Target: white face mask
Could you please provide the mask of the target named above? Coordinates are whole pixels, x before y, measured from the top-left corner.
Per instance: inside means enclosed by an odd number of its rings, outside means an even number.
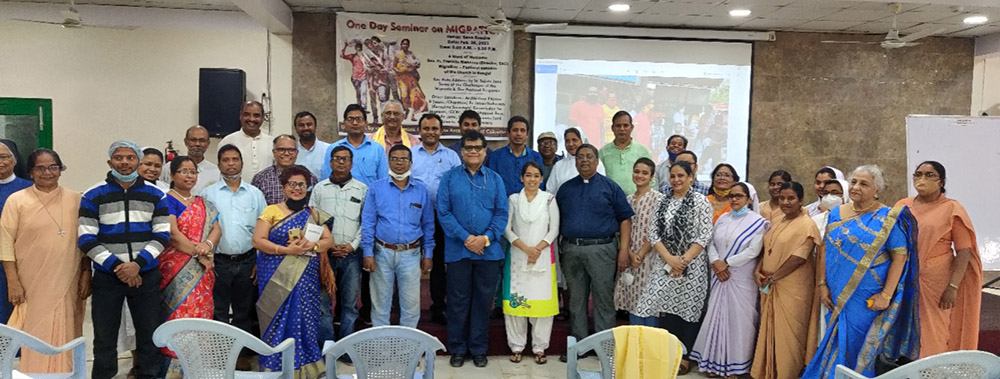
[[[401,174],[397,174],[391,170],[389,172],[389,176],[395,180],[399,181],[403,180],[407,178],[411,175],[411,171],[407,171]]]
[[[828,195],[823,196],[821,200],[821,206],[825,209],[830,210],[840,206],[840,205],[845,204],[842,197],[830,194],[826,194]]]

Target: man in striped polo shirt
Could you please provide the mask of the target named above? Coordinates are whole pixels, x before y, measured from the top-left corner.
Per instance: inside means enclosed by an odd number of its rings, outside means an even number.
[[[141,378],[154,378],[159,376],[161,356],[152,341],[153,331],[162,323],[160,286],[161,275],[157,268],[159,255],[169,242],[170,226],[167,203],[161,190],[138,179],[136,170],[143,153],[133,141],[115,141],[109,149],[108,163],[111,168],[105,181],[86,191],[81,200],[78,247],[93,260],[94,275],[92,283],[92,318],[94,322],[94,363],[91,377],[97,379],[113,378],[118,372],[116,343],[121,320],[123,301],[128,302],[136,332],[138,363],[137,376]]]

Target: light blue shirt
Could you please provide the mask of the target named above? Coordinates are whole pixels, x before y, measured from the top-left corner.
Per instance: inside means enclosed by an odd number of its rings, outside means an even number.
[[[347,146],[353,153],[353,163],[351,173],[354,178],[369,186],[376,181],[388,177],[388,158],[383,147],[379,144],[366,136],[361,144],[357,148],[348,142],[347,136],[331,144],[327,149],[325,153],[325,157],[330,157],[334,148],[338,146]],[[329,160],[330,159],[326,159],[323,164],[320,178],[329,178],[332,171]]]
[[[219,213],[219,222],[222,229],[222,235],[218,247],[218,253],[228,255],[237,255],[247,252],[253,247],[252,242],[253,233],[256,226],[257,219],[267,205],[262,192],[245,181],[241,181],[238,191],[234,192],[226,185],[225,181],[220,181],[205,188],[201,194],[204,199],[215,206]]]
[[[375,239],[390,244],[407,244],[422,238],[422,246],[425,258],[430,259],[435,246],[434,235],[435,229],[434,212],[427,189],[422,183],[411,177],[402,191],[392,179],[383,179],[372,184],[368,190],[362,215],[362,229],[361,246],[364,257],[372,257]]]
[[[430,194],[432,203],[436,207],[438,187],[444,172],[462,164],[461,159],[454,151],[438,143],[437,147],[433,153],[429,153],[422,144],[411,148],[412,155],[411,176],[423,182]]]
[[[304,166],[309,169],[312,174],[321,180],[326,178],[320,176],[325,163],[329,165],[329,155],[324,155],[331,144],[316,139],[314,144],[311,149],[306,149],[297,139],[296,144],[298,150],[298,154],[296,164]]]

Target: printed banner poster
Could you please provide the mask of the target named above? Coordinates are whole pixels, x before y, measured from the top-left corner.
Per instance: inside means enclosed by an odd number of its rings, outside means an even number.
[[[384,102],[396,99],[404,106],[404,128],[415,135],[417,122],[423,113],[432,112],[441,116],[444,124],[443,136],[458,137],[458,117],[466,109],[476,110],[482,117],[482,132],[493,139],[505,137],[509,108],[512,51],[513,43],[511,33],[495,33],[488,31],[485,23],[475,18],[437,17],[346,13],[339,13],[336,20],[337,58],[337,103],[341,108],[352,103],[361,104],[369,113],[369,132],[374,132],[381,124],[380,110]]]

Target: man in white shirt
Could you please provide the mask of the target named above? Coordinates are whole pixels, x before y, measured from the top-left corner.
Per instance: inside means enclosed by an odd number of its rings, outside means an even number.
[[[237,147],[241,152],[244,164],[240,175],[245,179],[251,179],[257,173],[273,164],[272,147],[272,136],[261,133],[261,125],[264,118],[264,112],[262,104],[256,101],[249,101],[244,103],[240,113],[241,130],[226,136],[220,141],[219,146],[231,144]]]
[[[221,180],[221,173],[219,167],[205,158],[204,155],[210,143],[209,136],[207,129],[199,125],[188,128],[184,139],[184,143],[187,149],[187,156],[191,158],[197,166],[198,174],[198,179],[196,184],[191,191],[192,194],[199,194],[205,188]]]
[[[299,138],[296,144],[298,151],[298,156],[295,163],[308,168],[313,175],[319,178],[324,164],[329,158],[325,154],[330,144],[322,141],[316,137],[317,123],[315,116],[310,111],[301,111],[295,115],[293,120],[295,132]]]

